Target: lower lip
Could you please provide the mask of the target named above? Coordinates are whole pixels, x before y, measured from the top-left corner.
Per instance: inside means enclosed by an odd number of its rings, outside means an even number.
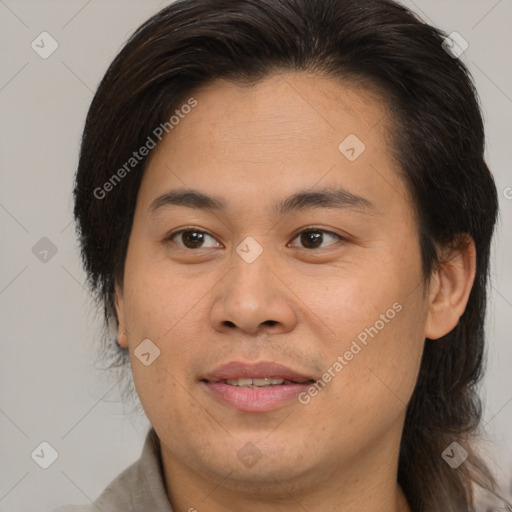
[[[225,405],[244,412],[264,412],[277,409],[296,399],[300,393],[308,389],[311,383],[297,384],[287,384],[258,388],[247,388],[229,385],[223,382],[204,382],[208,390]]]

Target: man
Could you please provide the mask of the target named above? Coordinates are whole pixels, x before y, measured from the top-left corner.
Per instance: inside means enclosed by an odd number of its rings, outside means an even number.
[[[463,64],[447,51],[443,34],[388,0],[238,0],[183,0],[170,5],[140,27],[109,68],[91,105],[86,124],[75,191],[75,209],[85,266],[92,286],[104,301],[106,321],[116,321],[118,348],[131,365],[136,390],[151,426],[141,459],[114,481],[88,510],[239,511],[473,511],[473,485],[493,490],[493,478],[470,444],[480,416],[473,385],[480,377],[489,249],[497,211],[496,189],[484,160],[482,121],[472,83]],[[445,459],[471,455],[454,469]]]

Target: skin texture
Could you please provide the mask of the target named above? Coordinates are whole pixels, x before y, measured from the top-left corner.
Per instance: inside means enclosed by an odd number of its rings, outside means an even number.
[[[432,276],[427,290],[422,280],[420,250],[410,197],[392,159],[387,132],[389,120],[383,100],[379,96],[334,79],[303,73],[282,73],[247,88],[220,80],[192,94],[198,104],[153,151],[139,191],[122,286],[116,292],[120,346],[129,349],[135,383],[142,405],[161,442],[167,490],[174,510],[244,511],[388,511],[410,510],[396,481],[398,452],[405,412],[417,378],[425,338],[436,339],[450,331],[463,313],[474,277],[474,247],[470,240],[465,250],[445,256],[451,260]],[[294,400],[270,412],[242,412],[223,404],[206,392],[201,377],[228,361],[275,361],[318,379],[350,348],[352,341],[398,302],[402,309],[305,405]],[[341,187],[370,201],[374,208],[317,208],[279,215],[270,206],[302,189],[319,190],[325,187]],[[151,201],[173,189],[191,188],[225,199],[228,209],[215,212],[180,206],[167,206],[150,213]],[[133,354],[143,339],[149,339],[162,351],[152,364],[145,367]],[[337,147],[350,134],[356,134],[367,148],[352,162]],[[254,262],[248,264],[235,250],[250,235],[264,250]],[[202,249],[187,248],[191,237],[168,236],[184,227],[206,232]],[[311,226],[324,237],[312,248],[300,233]],[[258,461],[249,468],[238,454],[245,447],[257,454]]]

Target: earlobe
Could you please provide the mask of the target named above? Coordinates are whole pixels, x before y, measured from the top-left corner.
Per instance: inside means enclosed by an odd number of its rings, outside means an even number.
[[[446,249],[442,257],[439,268],[429,284],[428,309],[427,320],[425,326],[425,337],[431,339],[438,339],[447,334],[454,329],[465,310],[474,281],[476,262],[476,252],[473,240],[469,235],[463,235],[457,249]]]
[[[127,349],[128,347],[128,341],[126,325],[125,318],[124,306],[124,302],[122,290],[120,286],[116,283],[115,292],[115,306],[116,314],[118,322],[118,331],[116,343],[120,348]]]

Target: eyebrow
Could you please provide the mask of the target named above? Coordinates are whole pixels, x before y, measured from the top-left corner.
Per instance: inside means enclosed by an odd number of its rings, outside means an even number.
[[[274,212],[279,215],[285,215],[291,212],[295,212],[318,208],[346,210],[347,209],[358,210],[364,213],[370,213],[378,211],[375,205],[365,198],[352,193],[342,188],[325,188],[318,190],[302,190],[272,205]],[[194,189],[177,189],[166,193],[153,200],[148,211],[153,214],[166,207],[177,206],[220,212],[227,210],[228,204],[224,199],[218,196],[211,196]]]

